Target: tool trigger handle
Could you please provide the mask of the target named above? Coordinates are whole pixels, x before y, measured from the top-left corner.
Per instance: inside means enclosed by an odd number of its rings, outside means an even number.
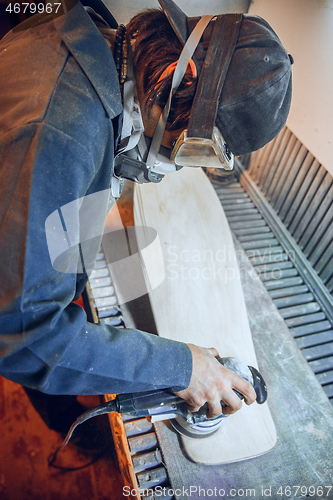
[[[265,382],[262,376],[259,371],[255,368],[251,366],[249,366],[249,368],[252,374],[253,378],[253,386],[257,396],[256,401],[259,404],[263,404],[267,399],[267,387]]]

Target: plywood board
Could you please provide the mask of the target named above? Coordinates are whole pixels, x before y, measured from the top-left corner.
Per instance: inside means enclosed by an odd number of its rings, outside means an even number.
[[[166,274],[162,284],[151,290],[149,295],[158,332],[160,336],[205,347],[216,347],[222,357],[233,356],[252,366],[258,367],[247,316],[244,298],[240,280],[241,266],[238,267],[230,230],[220,203],[211,184],[201,169],[184,168],[179,172],[166,176],[160,184],[136,185],[134,195],[134,218],[136,226],[146,226],[156,229],[163,254],[163,261],[150,255],[147,276]],[[194,461],[203,464],[219,464],[242,460],[263,454],[272,449],[277,441],[275,427],[267,403],[260,406],[255,403],[249,407],[244,404],[240,411],[226,419],[220,429],[213,436],[197,440],[181,437],[187,455]],[[145,246],[143,241],[139,247]]]

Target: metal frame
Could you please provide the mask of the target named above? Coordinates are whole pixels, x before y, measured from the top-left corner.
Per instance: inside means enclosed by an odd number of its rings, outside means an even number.
[[[276,138],[262,149],[252,154],[248,169],[244,167],[238,158],[236,162],[235,169],[241,177],[240,181],[265,217],[284,247],[295,252],[295,264],[300,274],[306,278],[328,317],[333,321],[333,178],[292,133],[286,126]]]

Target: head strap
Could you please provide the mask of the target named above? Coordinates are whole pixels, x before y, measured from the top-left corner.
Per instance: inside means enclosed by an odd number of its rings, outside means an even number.
[[[168,100],[159,119],[148,155],[147,160],[147,165],[150,169],[155,163],[160,146],[161,145],[171,105],[172,96],[179,86],[186,72],[188,65],[206,27],[214,16],[204,15],[199,21],[189,37],[184,47],[175,70]]]
[[[187,137],[200,137],[210,139],[212,136],[220,96],[227,74],[237,41],[242,20],[242,14],[229,14],[218,16],[214,24],[214,28],[205,59],[201,70],[197,89],[191,111],[188,127]]]

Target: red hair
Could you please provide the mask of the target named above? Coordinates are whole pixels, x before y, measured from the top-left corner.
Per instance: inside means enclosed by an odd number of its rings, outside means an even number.
[[[148,112],[155,103],[163,108],[168,98],[172,80],[172,74],[158,82],[162,74],[168,65],[178,60],[183,47],[163,12],[157,9],[148,9],[136,15],[130,22],[127,27],[128,42],[135,40],[133,55],[134,70],[142,72],[143,91],[146,97],[146,108]],[[173,96],[170,112],[167,125],[167,130],[177,130],[186,128],[189,118],[192,104],[196,89],[196,79],[186,74],[177,91]]]

